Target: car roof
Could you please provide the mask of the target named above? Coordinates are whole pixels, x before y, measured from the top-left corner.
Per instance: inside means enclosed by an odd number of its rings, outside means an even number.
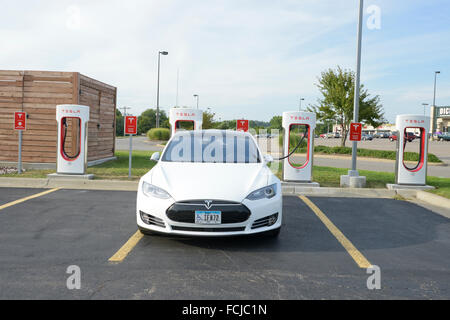
[[[252,136],[250,133],[241,131],[230,130],[210,129],[203,129],[201,130],[180,130],[175,133],[174,136],[184,135],[188,135],[192,133],[192,132],[196,133],[200,133],[205,134],[203,133],[214,134],[220,134],[225,133],[237,136]]]

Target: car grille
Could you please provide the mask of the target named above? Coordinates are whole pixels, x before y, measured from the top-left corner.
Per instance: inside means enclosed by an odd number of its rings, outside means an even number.
[[[140,215],[143,222],[150,225],[155,225],[159,227],[165,228],[165,224],[162,219],[155,217],[142,211],[140,211]]]
[[[178,231],[183,231],[202,232],[233,232],[244,231],[246,227],[233,227],[221,228],[213,227],[209,228],[203,227],[188,227],[172,226],[172,229]]]
[[[237,202],[218,200],[212,200],[210,208],[207,208],[204,200],[191,200],[189,201],[184,201],[176,202],[167,209],[166,213],[168,218],[173,221],[187,223],[195,223],[195,211],[221,211],[221,223],[223,224],[240,223],[246,221],[250,216],[251,212],[246,206],[241,203]]]
[[[254,229],[263,227],[270,226],[276,223],[278,217],[278,213],[271,215],[254,221],[254,222],[252,225],[251,229]]]

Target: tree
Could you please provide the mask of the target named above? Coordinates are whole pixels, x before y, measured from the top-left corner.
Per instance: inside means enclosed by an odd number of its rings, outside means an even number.
[[[116,136],[123,136],[124,134],[124,118],[120,110],[118,109],[116,109],[116,122],[115,124]]]
[[[224,130],[232,130],[236,128],[236,120],[222,120],[224,121],[216,122],[215,121],[215,126],[213,126],[217,129]]]
[[[203,113],[203,118],[202,129],[210,129],[215,127],[215,123],[214,119],[215,113],[211,112],[212,111],[205,110]]]
[[[328,121],[333,120],[340,124],[342,129],[341,146],[345,146],[350,124],[353,119],[353,114],[355,79],[355,73],[350,70],[344,70],[338,66],[336,70],[330,69],[321,73],[321,77],[317,79],[320,81],[316,85],[322,95],[322,99],[318,99],[318,105],[313,105],[308,107],[308,111],[316,112],[318,120]],[[367,90],[361,84],[360,89],[359,118],[359,122],[363,122],[376,127],[382,124],[385,120],[380,99],[378,95],[371,97]]]
[[[273,129],[277,129],[281,131],[282,129],[282,116],[274,116],[270,121],[270,128]]]
[[[149,130],[156,127],[156,110],[150,108],[141,113],[141,114],[138,118],[138,134],[146,133]],[[168,118],[164,110],[160,110],[159,114],[160,116],[160,125],[162,128],[166,124],[166,120],[168,120]]]

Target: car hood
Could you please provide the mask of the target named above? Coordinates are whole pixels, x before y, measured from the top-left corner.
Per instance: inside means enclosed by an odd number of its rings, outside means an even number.
[[[143,180],[165,190],[177,201],[200,199],[225,200],[241,202],[253,191],[268,185],[270,179],[273,175],[269,168],[262,163],[248,164],[241,164],[227,163],[223,164],[211,163],[189,163],[167,162],[159,162],[150,172],[143,177]]]

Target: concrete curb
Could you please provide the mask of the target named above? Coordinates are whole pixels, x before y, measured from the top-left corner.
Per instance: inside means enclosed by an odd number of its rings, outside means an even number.
[[[441,196],[431,193],[423,191],[417,191],[416,193],[416,197],[417,199],[432,205],[444,208],[450,210],[450,199],[445,198]]]
[[[76,189],[95,190],[128,191],[136,191],[138,187],[138,181],[103,180],[79,180],[67,179],[23,178],[0,178],[0,187],[35,188],[59,188]]]
[[[297,195],[316,196],[339,197],[351,197],[374,198],[391,198],[395,197],[397,193],[393,190],[381,189],[355,188],[343,188],[321,187],[308,187],[295,185],[294,183],[282,183],[282,189],[283,195]]]
[[[6,177],[0,179],[0,187],[44,188],[55,188],[57,187],[71,189],[106,190],[131,191],[136,191],[138,186],[138,181],[104,180],[76,180],[72,179],[20,178],[14,178]],[[310,187],[294,183],[282,183],[282,191],[283,195],[296,195],[300,194],[304,195],[315,196],[344,197],[369,197],[392,198],[398,193],[394,190],[380,189],[339,188],[317,187]]]
[[[304,185],[292,183],[282,183],[282,191],[283,195],[300,195],[324,197],[344,197],[367,198],[392,198],[400,196],[406,199],[416,199],[437,207],[450,210],[450,199],[445,198],[425,191],[404,189],[392,190],[384,189],[352,188],[311,187],[305,187]],[[33,178],[15,178],[5,177],[0,179],[0,187],[15,188],[58,188],[73,189],[96,190],[121,191],[136,191],[138,187],[138,181],[104,180],[85,180]]]

